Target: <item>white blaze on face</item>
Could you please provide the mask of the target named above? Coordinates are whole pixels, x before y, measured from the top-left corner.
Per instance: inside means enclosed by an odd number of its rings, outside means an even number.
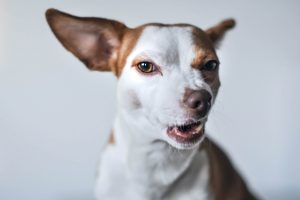
[[[153,26],[147,26],[143,31],[134,48],[128,57],[124,68],[119,80],[118,91],[119,103],[120,105],[119,109],[125,109],[128,113],[132,113],[137,120],[143,121],[147,121],[151,124],[155,124],[155,126],[164,129],[168,126],[176,124],[183,124],[189,119],[181,103],[184,95],[185,88],[196,89],[204,88],[211,92],[209,85],[204,82],[202,77],[200,71],[191,67],[191,63],[195,57],[195,45],[193,39],[192,27],[187,26],[183,27],[169,26],[165,27]],[[160,67],[162,74],[148,75],[144,75],[138,72],[135,67],[132,67],[132,62],[138,57],[143,57],[147,61],[151,60]]]

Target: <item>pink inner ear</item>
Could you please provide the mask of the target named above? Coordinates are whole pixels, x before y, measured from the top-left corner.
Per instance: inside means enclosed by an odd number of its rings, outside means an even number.
[[[74,45],[75,43],[74,47],[78,53],[83,58],[89,58],[94,55],[97,50],[98,40],[97,42],[98,38],[97,35],[93,33],[81,32],[77,32],[79,33],[74,33],[73,38],[72,38]]]
[[[112,55],[111,54],[113,51],[114,46],[112,44],[117,45],[118,41],[116,40],[110,39],[109,35],[105,35],[104,31],[96,31],[90,32],[83,30],[79,31],[70,29],[66,35],[68,38],[68,45],[71,51],[91,69],[95,70],[102,66],[103,67],[108,66],[108,61]]]

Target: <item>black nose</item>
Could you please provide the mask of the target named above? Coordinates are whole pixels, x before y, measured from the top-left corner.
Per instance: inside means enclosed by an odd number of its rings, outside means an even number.
[[[203,90],[190,90],[186,91],[184,101],[184,103],[188,109],[189,109],[200,117],[204,117],[208,112],[211,106],[211,98],[212,98],[209,92],[205,90],[201,89]]]

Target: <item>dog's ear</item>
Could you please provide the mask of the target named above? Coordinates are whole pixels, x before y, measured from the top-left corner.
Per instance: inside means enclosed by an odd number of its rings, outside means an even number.
[[[117,59],[118,50],[121,44],[123,34],[127,28],[124,24],[116,21],[100,18],[85,18],[73,16],[54,9],[48,9],[46,13],[47,21],[55,35],[65,48],[71,52],[77,57],[91,70],[106,71],[115,71],[115,66]]]
[[[231,29],[235,26],[235,20],[233,19],[227,19],[220,22],[220,23],[210,28],[205,31],[206,33],[209,37],[215,46],[219,46],[218,45],[222,39],[225,34],[225,32]]]

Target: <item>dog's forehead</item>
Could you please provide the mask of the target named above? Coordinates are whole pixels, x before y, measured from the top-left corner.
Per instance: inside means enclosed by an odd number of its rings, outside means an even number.
[[[144,46],[150,50],[157,50],[157,48],[164,48],[166,49],[171,48],[180,47],[180,45],[190,46],[190,48],[193,44],[192,37],[192,29],[191,27],[187,27],[165,26],[158,26],[150,25],[145,27],[138,41],[137,46]]]
[[[197,57],[202,57],[206,54],[214,53],[214,49],[212,44],[205,32],[198,28],[194,26],[186,24],[165,25],[161,24],[149,24],[140,27],[132,31],[136,36],[132,37],[133,33],[129,34],[132,42],[134,37],[135,44],[130,55],[132,57],[143,54],[153,59],[162,60],[165,62],[177,62],[173,59],[180,59],[189,60],[189,62]],[[167,63],[161,63],[164,64],[169,64]]]

